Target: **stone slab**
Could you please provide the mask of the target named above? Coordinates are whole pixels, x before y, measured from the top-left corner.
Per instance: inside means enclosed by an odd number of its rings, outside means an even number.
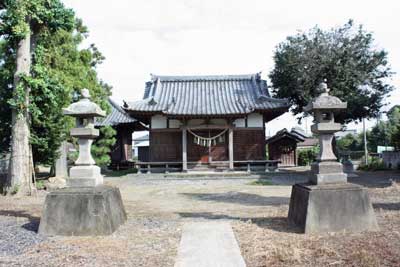
[[[372,205],[369,198],[367,190],[358,185],[347,183],[342,184],[322,185],[297,184],[292,187],[288,219],[291,224],[301,227],[305,233],[313,233],[336,232],[344,230],[354,232],[369,230],[378,230],[378,226]]]
[[[103,184],[103,176],[101,175],[101,171],[100,167],[93,165],[90,165],[86,166],[75,166],[70,169],[70,176],[67,180],[67,186],[70,187],[91,187],[98,186],[102,184]]]
[[[39,227],[39,233],[44,235],[79,236],[86,236],[109,235],[113,233],[118,227],[126,221],[127,217],[122,201],[121,195],[119,189],[115,187],[107,186],[102,186],[83,188],[66,188],[54,191],[48,194],[45,201],[42,215]]]
[[[347,183],[347,174],[343,173],[343,167],[341,163],[340,162],[332,161],[327,161],[323,162],[316,162],[312,164],[311,163],[311,167],[312,175],[310,181],[314,184],[328,184]]]
[[[193,222],[187,223],[183,226],[183,231],[175,267],[242,267],[246,266],[241,254],[231,226],[229,222]]]

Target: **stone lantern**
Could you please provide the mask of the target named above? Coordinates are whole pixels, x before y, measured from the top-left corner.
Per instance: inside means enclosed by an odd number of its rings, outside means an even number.
[[[329,90],[326,83],[321,83],[318,89],[322,93],[305,107],[305,111],[314,114],[314,122],[316,123],[311,126],[311,132],[319,136],[320,151],[315,163],[314,162],[311,166],[313,174],[310,182],[317,184],[342,183],[347,182],[347,175],[343,173],[343,168],[342,163],[338,162],[332,148],[332,140],[334,137],[334,133],[339,131],[343,128],[341,124],[335,122],[334,117],[335,113],[345,110],[347,107],[347,103],[334,96],[329,95]]]
[[[100,168],[94,164],[95,162],[91,154],[91,146],[95,138],[99,136],[99,130],[94,128],[94,117],[104,117],[105,113],[98,105],[90,101],[90,95],[88,89],[83,89],[81,93],[82,99],[77,102],[72,104],[63,110],[63,113],[76,118],[76,128],[72,128],[70,132],[71,136],[78,138],[79,152],[78,158],[75,162],[75,166],[70,169],[70,175],[68,180],[67,178],[67,186],[72,187],[86,187],[95,186],[103,184],[103,177],[100,172]]]
[[[319,233],[323,232],[377,230],[378,228],[372,205],[369,198],[368,193],[364,188],[358,185],[347,183],[347,176],[343,171],[342,163],[338,162],[332,148],[332,140],[334,137],[334,133],[341,130],[342,126],[334,121],[334,115],[338,112],[345,110],[347,107],[347,103],[341,101],[339,98],[329,95],[329,90],[326,83],[321,83],[318,89],[321,93],[318,97],[314,98],[304,109],[308,112],[313,113],[314,117],[314,123],[311,127],[311,131],[319,137],[320,151],[316,160],[311,167],[311,175],[308,183],[302,184],[295,184],[292,188],[288,218],[291,224],[301,227],[305,233]]]
[[[100,172],[100,168],[96,166],[91,154],[91,146],[93,141],[99,134],[99,130],[94,128],[94,118],[100,116],[105,116],[105,112],[100,109],[95,103],[91,102],[88,89],[82,89],[82,99],[75,103],[71,104],[68,108],[64,109],[64,114],[72,116],[76,118],[76,128],[71,129],[71,136],[78,137],[79,151],[79,156],[74,165],[70,170],[70,176],[67,180],[67,188],[56,190],[49,193],[46,197],[39,227],[39,233],[45,235],[82,236],[82,235],[89,236],[108,235],[113,233],[127,218],[119,189],[111,186],[103,185],[103,178]]]

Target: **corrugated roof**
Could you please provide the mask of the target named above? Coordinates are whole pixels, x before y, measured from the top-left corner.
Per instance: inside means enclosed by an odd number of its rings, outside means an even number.
[[[136,122],[136,119],[135,119],[131,117],[115,102],[110,98],[108,100],[111,107],[111,112],[103,119],[96,119],[95,127],[96,126],[114,126],[120,124],[127,124]]]
[[[152,80],[146,83],[145,91],[143,100],[128,103],[127,110],[133,113],[162,113],[166,115],[220,115],[247,114],[256,110],[261,111],[276,109],[287,109],[289,106],[287,100],[283,99],[277,99],[270,97],[266,82],[260,78],[260,74],[251,74],[249,75],[188,76],[162,76],[152,75]]]

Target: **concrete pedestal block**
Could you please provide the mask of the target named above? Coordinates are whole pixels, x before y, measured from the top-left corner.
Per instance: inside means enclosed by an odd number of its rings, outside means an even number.
[[[347,181],[347,176],[343,171],[343,167],[341,163],[340,162],[332,161],[327,161],[325,162],[316,162],[312,164],[311,163],[311,167],[312,175],[310,181],[314,184],[329,184],[346,183]]]
[[[39,233],[45,235],[78,236],[87,236],[110,235],[122,224],[126,221],[127,217],[121,197],[119,189],[111,186],[96,186],[98,187],[74,188],[66,188],[54,191],[48,194],[45,201],[39,228]]]
[[[372,205],[369,198],[367,190],[358,185],[347,183],[341,184],[322,185],[296,184],[292,188],[288,219],[291,224],[301,227],[305,233],[314,233],[335,232],[344,230],[354,232],[368,230],[378,230],[378,227]]]
[[[86,165],[88,166],[82,165],[84,166],[75,166],[70,169],[70,176],[67,180],[67,186],[70,187],[92,187],[97,186],[103,184],[103,176],[101,175],[101,171],[100,167],[93,165]]]

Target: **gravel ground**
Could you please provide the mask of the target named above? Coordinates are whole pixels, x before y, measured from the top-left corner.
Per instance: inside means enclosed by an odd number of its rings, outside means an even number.
[[[37,221],[29,221],[28,219],[16,217],[4,216],[0,216],[0,257],[9,256],[9,255],[14,256],[22,254],[26,249],[32,246],[36,245],[45,240],[45,237],[40,236],[36,233],[37,229],[38,223]]]
[[[258,186],[250,185],[254,178],[249,176],[218,179],[167,177],[160,175],[130,175],[123,177],[107,178],[106,182],[120,188],[126,210],[128,214],[128,221],[111,236],[99,237],[43,237],[36,234],[45,194],[41,194],[35,198],[0,197],[0,266],[173,266],[180,240],[182,224],[187,221],[212,220],[230,220],[248,267],[262,266],[400,266],[400,190],[397,184],[391,186],[391,180],[400,181],[400,173],[363,173],[352,181],[368,186],[381,230],[377,232],[352,234],[344,233],[305,236],[288,227],[286,219],[292,180],[288,176],[297,181],[303,180],[307,173],[285,173],[268,174],[266,178],[274,184],[282,184],[270,186]]]

